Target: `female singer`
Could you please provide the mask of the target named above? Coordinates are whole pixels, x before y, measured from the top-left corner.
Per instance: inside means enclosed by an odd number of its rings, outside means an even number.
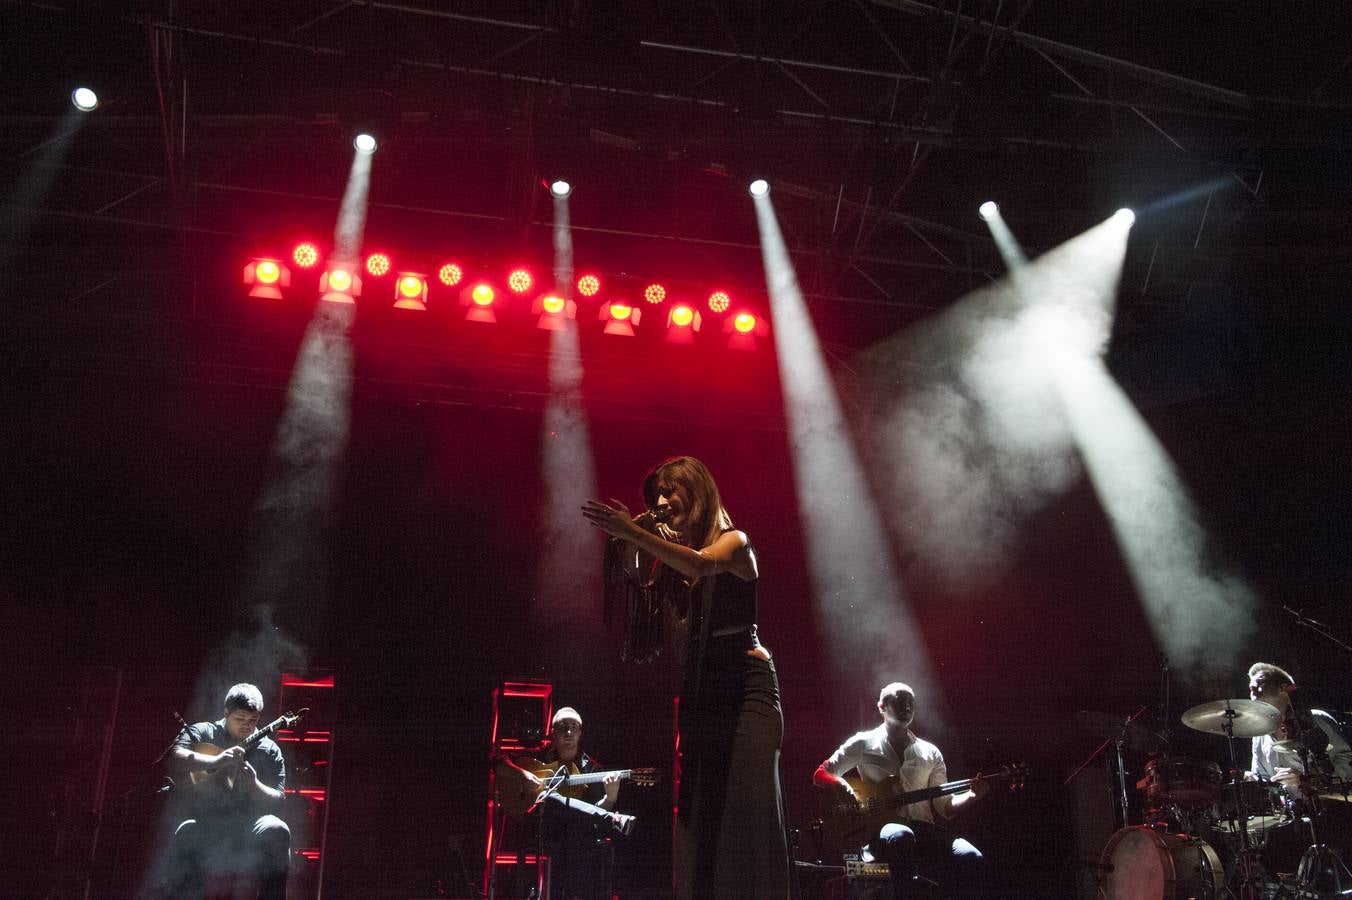
[[[679,900],[714,898],[758,898],[784,900],[788,895],[788,861],[779,778],[779,760],[783,729],[776,672],[770,654],[757,638],[756,554],[745,533],[734,529],[711,473],[699,460],[684,455],[666,460],[648,474],[641,487],[647,510],[634,518],[622,502],[587,501],[582,510],[588,521],[615,539],[608,548],[608,583],[617,584],[622,567],[626,578],[626,659],[652,659],[666,638],[686,660],[679,708],[680,778],[676,832],[675,895]]]

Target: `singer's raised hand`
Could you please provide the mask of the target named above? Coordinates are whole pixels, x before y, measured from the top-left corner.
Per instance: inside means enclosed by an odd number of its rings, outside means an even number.
[[[592,524],[611,536],[623,539],[629,538],[642,529],[635,523],[626,505],[612,497],[608,504],[593,500],[586,501],[582,508],[583,515]]]

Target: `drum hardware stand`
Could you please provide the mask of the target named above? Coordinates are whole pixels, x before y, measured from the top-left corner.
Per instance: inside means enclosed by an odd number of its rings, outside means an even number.
[[[1224,727],[1231,764],[1231,779],[1236,811],[1236,822],[1241,846],[1237,855],[1237,871],[1240,876],[1238,888],[1235,894],[1240,900],[1261,900],[1264,894],[1265,882],[1256,869],[1258,850],[1250,845],[1247,823],[1248,815],[1244,804],[1239,775],[1242,771],[1239,766],[1235,747],[1234,726],[1233,720],[1239,713],[1228,707],[1224,712]]]

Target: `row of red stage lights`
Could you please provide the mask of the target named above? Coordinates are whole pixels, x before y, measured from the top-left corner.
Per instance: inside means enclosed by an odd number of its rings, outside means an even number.
[[[312,269],[318,266],[320,258],[319,248],[311,242],[301,242],[292,251],[292,262],[300,269]],[[388,276],[394,269],[392,258],[387,253],[375,252],[365,257],[364,268],[367,274],[376,278]],[[458,262],[446,261],[437,268],[437,279],[443,286],[452,287],[462,283],[466,270]],[[529,269],[517,268],[508,273],[507,282],[510,291],[519,294],[528,294],[534,286],[535,280]],[[601,275],[594,273],[584,273],[576,279],[575,288],[578,294],[585,297],[594,297],[602,290]],[[715,290],[708,295],[704,303],[710,311],[719,314],[726,313],[732,303],[731,295],[725,290]],[[659,282],[647,284],[641,293],[647,303],[655,305],[665,302],[669,296],[667,288]]]
[[[496,323],[495,307],[500,306],[498,291],[487,281],[466,282],[463,268],[452,261],[441,266],[437,279],[448,288],[460,287],[459,298],[468,322]],[[364,261],[367,275],[378,280],[394,274],[393,307],[423,311],[427,310],[430,280],[421,273],[395,271],[387,254],[373,253]],[[276,258],[256,258],[244,267],[242,278],[253,298],[280,299],[291,284],[290,268]],[[330,263],[319,278],[321,300],[354,304],[363,291],[362,278],[351,267]],[[551,293],[535,295],[532,305],[539,329],[560,330],[577,317],[577,303]],[[604,323],[603,333],[633,337],[642,317],[642,309],[623,300],[601,301],[597,318]],[[722,330],[729,336],[729,347],[754,349],[756,338],[768,334],[768,325],[763,318],[749,311],[738,311],[727,317]],[[679,343],[693,342],[693,334],[701,330],[703,314],[689,303],[672,303],[667,314],[667,339]],[[536,284],[528,269],[513,269],[506,277],[508,292],[519,296],[530,295]],[[320,255],[316,246],[305,242],[296,247],[291,258],[299,269],[317,269]],[[588,273],[579,277],[575,288],[582,297],[594,297],[601,292],[601,276]],[[721,314],[728,312],[733,304],[728,292],[714,291],[705,302],[710,312]],[[655,283],[646,286],[644,300],[656,306],[669,299],[665,286]]]

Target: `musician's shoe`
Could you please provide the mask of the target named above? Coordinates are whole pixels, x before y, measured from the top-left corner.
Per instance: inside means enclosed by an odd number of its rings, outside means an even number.
[[[625,814],[616,813],[611,816],[612,825],[615,830],[621,834],[627,836],[631,834],[636,820],[636,816]]]

